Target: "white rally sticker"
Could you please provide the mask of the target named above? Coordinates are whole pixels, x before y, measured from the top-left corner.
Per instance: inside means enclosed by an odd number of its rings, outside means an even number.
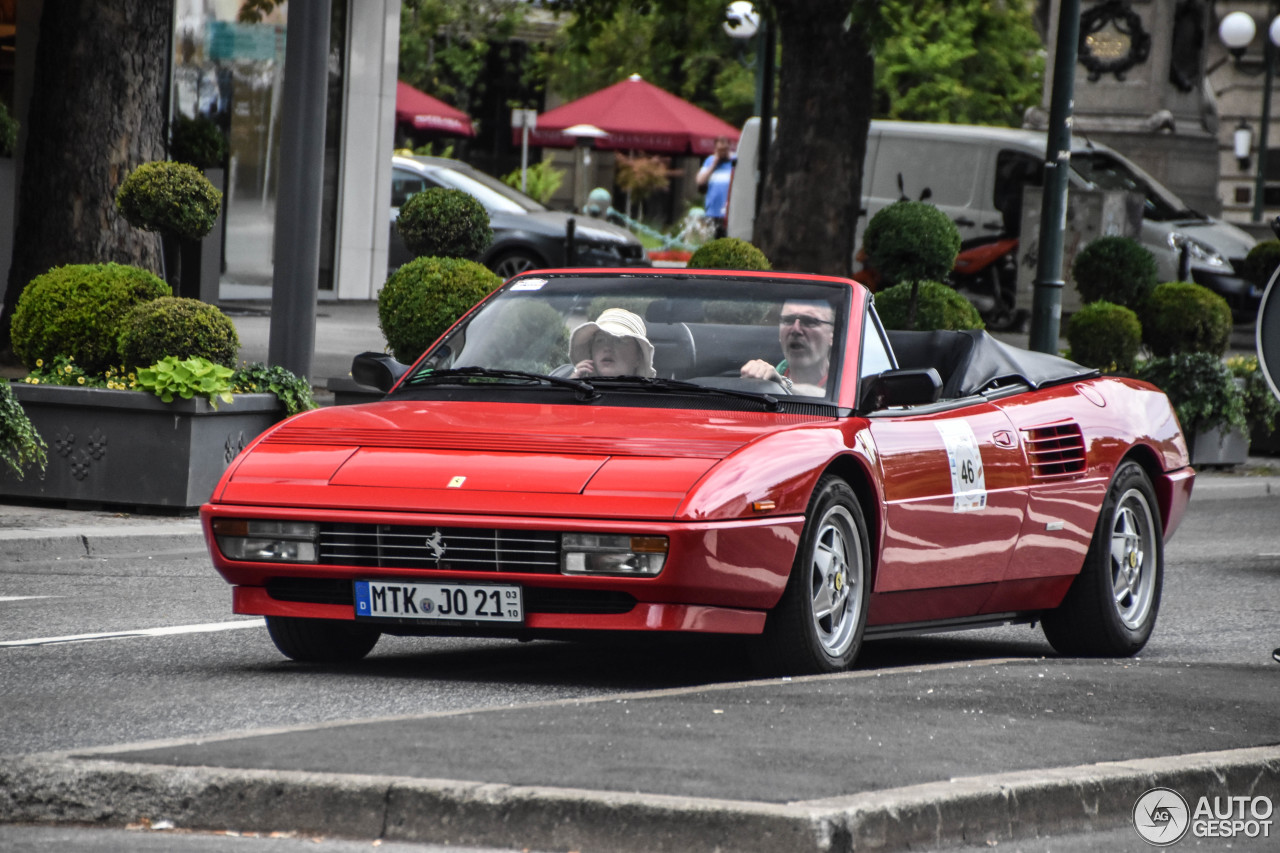
[[[536,278],[532,278],[517,282],[510,287],[511,291],[534,291],[539,290],[547,283],[547,279]]]
[[[945,445],[949,464],[954,500],[953,511],[958,513],[985,509],[987,498],[984,469],[976,436],[968,423],[962,421],[938,422],[937,426]]]

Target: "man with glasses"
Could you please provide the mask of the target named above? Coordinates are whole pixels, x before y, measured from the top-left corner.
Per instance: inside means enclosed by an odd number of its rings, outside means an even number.
[[[742,366],[740,376],[777,382],[792,393],[814,396],[824,396],[829,367],[829,360],[834,334],[834,310],[829,303],[819,300],[812,301],[788,300],[782,307],[779,323],[779,338],[784,358],[776,367],[761,359],[755,359]]]

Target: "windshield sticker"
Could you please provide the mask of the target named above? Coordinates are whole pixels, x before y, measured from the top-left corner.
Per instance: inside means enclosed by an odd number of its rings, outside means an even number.
[[[977,440],[972,428],[966,421],[939,422],[937,426],[945,445],[949,464],[954,500],[953,511],[957,513],[981,510],[985,508],[987,500],[984,469]]]
[[[548,281],[544,279],[530,279],[520,281],[512,285],[511,291],[536,291],[541,289]]]

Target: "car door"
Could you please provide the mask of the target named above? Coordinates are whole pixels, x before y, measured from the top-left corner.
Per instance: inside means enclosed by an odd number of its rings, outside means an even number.
[[[977,397],[968,402],[882,411],[868,416],[882,486],[883,526],[875,593],[995,584],[1003,578],[1026,513],[1027,487],[1024,459],[1013,424],[1001,410]],[[958,612],[928,614],[931,619],[975,613],[987,595],[977,588],[969,599],[958,593],[951,600]]]

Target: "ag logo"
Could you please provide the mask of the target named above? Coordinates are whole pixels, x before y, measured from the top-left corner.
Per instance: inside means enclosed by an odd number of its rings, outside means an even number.
[[[1142,839],[1153,846],[1164,847],[1177,843],[1185,836],[1190,825],[1190,814],[1186,799],[1170,788],[1158,787],[1147,791],[1135,802],[1132,815],[1134,826]]]

